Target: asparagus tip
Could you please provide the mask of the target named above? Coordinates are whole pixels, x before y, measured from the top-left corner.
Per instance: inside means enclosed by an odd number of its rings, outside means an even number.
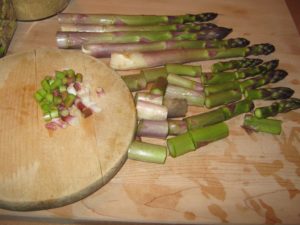
[[[229,47],[233,48],[238,47],[244,47],[250,44],[250,41],[244,38],[230,38],[232,39],[228,39],[228,43]]]
[[[211,12],[206,12],[208,13],[203,13],[195,16],[197,22],[198,21],[205,22],[205,21],[209,21],[215,19],[218,15],[217,13]]]

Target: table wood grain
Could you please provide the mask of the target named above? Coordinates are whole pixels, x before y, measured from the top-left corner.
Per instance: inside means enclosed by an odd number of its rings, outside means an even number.
[[[24,213],[0,210],[0,215],[15,218],[24,218],[63,221],[113,221],[155,223],[219,224],[223,223],[242,224],[300,224],[300,144],[300,112],[296,111],[277,116],[283,121],[283,132],[279,137],[266,134],[257,134],[247,135],[240,127],[243,117],[238,117],[229,121],[230,136],[224,140],[208,145],[196,151],[175,159],[168,157],[165,165],[158,165],[128,160],[120,172],[106,185],[98,191],[79,202],[60,208],[42,211]],[[130,0],[126,1],[108,0],[97,1],[93,0],[73,0],[64,12],[136,14],[176,14],[193,13],[213,11],[219,13],[216,24],[235,29],[229,37],[244,37],[250,40],[252,44],[269,42],[275,45],[277,52],[261,58],[266,60],[279,59],[280,63],[279,67],[288,71],[290,75],[286,79],[274,86],[291,86],[295,91],[295,97],[300,97],[300,71],[299,67],[300,57],[300,39],[294,21],[284,0],[246,0],[242,1],[228,0],[224,1],[210,0],[162,0],[156,1]],[[19,22],[17,31],[7,54],[11,54],[46,46],[55,48],[55,33],[58,28],[57,18],[53,17],[46,20],[28,23]],[[204,62],[200,64],[207,70],[212,62]],[[194,112],[195,108],[191,108],[189,112]],[[146,140],[156,142],[150,138]]]

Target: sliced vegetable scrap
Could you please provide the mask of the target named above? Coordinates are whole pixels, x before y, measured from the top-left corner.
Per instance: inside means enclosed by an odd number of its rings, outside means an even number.
[[[61,128],[65,128],[69,125],[73,125],[76,124],[78,112],[85,118],[91,116],[94,112],[98,112],[102,110],[98,107],[96,103],[91,101],[90,96],[90,88],[83,83],[83,76],[81,73],[77,73],[72,69],[67,69],[69,70],[56,71],[54,76],[46,76],[41,82],[41,88],[34,93],[34,99],[38,102],[43,113],[43,118],[46,122],[45,128],[52,130],[56,130],[59,126]],[[99,86],[95,91],[98,97],[104,95],[104,90]],[[97,93],[101,92],[101,94]]]

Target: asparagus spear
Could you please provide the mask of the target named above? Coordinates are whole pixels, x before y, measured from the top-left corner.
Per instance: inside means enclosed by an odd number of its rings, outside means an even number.
[[[269,119],[259,119],[254,116],[250,115],[245,115],[244,120],[244,122],[242,126],[247,132],[264,132],[279,135],[281,132],[281,126],[282,122],[281,120]]]
[[[198,31],[206,29],[210,29],[218,26],[212,23],[205,23],[193,22],[195,23],[175,24],[171,24],[149,25],[139,25],[135,26],[125,25],[119,26],[121,25],[110,25],[88,24],[61,24],[60,27],[60,31],[69,32],[98,32],[100,33],[107,32],[132,31],[153,31],[151,32],[158,31]]]
[[[264,74],[271,70],[275,69],[278,65],[279,61],[277,60],[272,60],[257,66],[249,67],[245,69],[230,72],[210,73],[202,74],[201,79],[203,84],[211,84],[222,83],[236,80],[240,79],[244,79],[250,77],[260,74]]]
[[[210,96],[205,96],[205,105],[207,108],[211,108],[225,104],[231,103],[240,100],[242,97],[242,93],[238,90],[229,90],[227,91],[219,92],[214,94],[208,95]]]
[[[174,64],[166,64],[165,66],[168,74],[176,74],[181,75],[194,77],[198,77],[200,76],[202,72],[202,68],[201,65],[197,66],[190,65]]]
[[[163,146],[147,143],[139,141],[133,141],[129,147],[128,152],[128,158],[131,159],[146,162],[163,164],[165,162],[167,155],[167,148]]]
[[[286,71],[282,70],[273,70],[263,75],[258,76],[250,79],[245,80],[239,83],[240,90],[243,92],[247,89],[252,89],[257,88],[270,83],[275,83],[285,78],[288,74]]]
[[[62,13],[58,14],[58,19],[59,23],[85,24],[92,24],[115,25],[149,25],[169,23],[180,24],[191,22],[206,22],[212,20],[217,17],[216,13],[207,12],[209,13],[204,13],[193,15],[191,14],[174,16],[164,15],[116,15],[110,14],[112,15],[106,14],[84,14],[66,13]]]
[[[169,74],[167,77],[167,79],[168,83],[174,85],[190,89],[197,91],[203,91],[203,87],[202,84],[193,80],[188,79],[178,75],[174,74]]]
[[[254,112],[255,117],[261,119],[261,118],[265,118],[275,116],[280,113],[286,113],[292,110],[294,110],[300,108],[300,99],[296,98],[288,98],[290,99],[285,99],[277,102],[273,102],[271,105],[262,107],[256,108]]]
[[[168,73],[165,67],[160,67],[158,68],[153,68],[147,69],[143,69],[141,72],[145,78],[147,82],[152,82],[156,80],[160,77],[164,77],[166,78],[168,74]]]
[[[168,83],[166,90],[165,97],[170,98],[186,99],[189,106],[190,105],[199,106],[203,106],[204,104],[204,93],[181,87],[169,84]]]
[[[251,112],[254,107],[254,105],[252,101],[245,99],[240,101],[225,105],[213,110],[211,110],[207,112],[194,115],[185,118],[184,120],[186,123],[189,130],[214,124],[228,120],[234,117],[244,113]]]
[[[195,32],[188,32],[166,31],[158,31],[154,32],[150,31],[140,31],[108,32],[104,33],[90,32],[64,32],[58,31],[56,35],[56,40],[58,48],[80,48],[84,42],[91,43],[139,43],[160,41],[177,40],[206,40],[221,39],[225,38],[228,34],[232,32],[232,29],[221,27],[217,27],[213,28]]]
[[[219,79],[212,79],[209,81],[205,81],[205,79],[201,79],[205,83],[211,83],[218,82],[215,84],[209,84],[204,86],[204,91],[206,95],[208,95],[228,90],[233,89],[239,89],[243,92],[247,89],[253,89],[270,83],[274,83],[279,81],[283,79],[287,76],[287,72],[283,70],[272,70],[267,73],[262,75],[257,76],[253,78],[248,79],[241,81],[235,81],[237,80],[230,81],[226,81],[229,79],[224,79],[224,77],[228,78],[227,73],[226,75],[225,73],[223,78],[219,72],[220,76],[216,76],[215,78],[219,77],[217,78]],[[222,83],[219,81],[223,81]]]
[[[245,58],[243,59],[232,60],[226,61],[221,61],[213,64],[211,68],[211,71],[214,73],[222,72],[228,70],[237,69],[246,68],[259,65],[260,64],[264,61],[263,60],[258,58],[253,59],[251,58]]]
[[[170,138],[167,139],[167,147],[169,151],[169,154],[174,158],[192,151],[196,151],[196,147],[189,132],[186,132],[184,133],[174,137]]]
[[[198,48],[202,49],[203,48],[218,48],[222,47],[229,48],[240,47],[244,47],[248,45],[249,41],[243,38],[233,38],[235,39],[217,40],[183,40],[175,41],[177,40],[152,42],[146,43],[142,42],[138,43],[86,43],[82,44],[82,51],[87,54],[98,58],[105,57],[110,57],[113,52],[131,52],[135,51],[140,52],[155,51],[171,49],[183,49]]]
[[[170,63],[184,63],[198,61],[217,59],[225,58],[240,57],[244,57],[252,55],[267,55],[271,53],[275,50],[274,46],[270,44],[260,44],[248,47],[236,48],[224,49],[226,48],[210,49],[174,49],[161,51],[151,52],[137,52],[115,53],[111,55],[110,65],[112,69],[121,70],[138,69],[148,67],[152,67],[164,65]]]
[[[286,99],[290,97],[294,94],[294,90],[291,89],[287,87],[277,87],[273,88],[267,88],[253,89],[249,89],[245,90],[244,94],[247,99],[254,100],[258,99],[271,100]]]

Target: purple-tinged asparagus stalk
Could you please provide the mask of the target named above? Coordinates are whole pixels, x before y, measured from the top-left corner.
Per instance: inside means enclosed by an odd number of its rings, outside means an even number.
[[[59,23],[84,24],[91,24],[114,25],[144,25],[167,24],[180,24],[192,22],[206,22],[212,20],[217,17],[216,13],[207,12],[209,13],[204,13],[192,15],[192,14],[172,16],[166,15],[128,15],[106,14],[86,14],[66,13],[62,13],[58,14],[58,19]]]
[[[177,24],[171,24],[149,25],[139,25],[135,26],[125,25],[110,25],[88,24],[60,24],[60,31],[67,32],[97,32],[101,33],[108,32],[131,31],[153,31],[151,32],[160,31],[200,31],[206,29],[210,29],[218,26],[212,23],[205,23],[193,22],[195,23]]]
[[[162,105],[160,105],[145,101],[137,101],[136,105],[137,115],[137,116],[139,120],[143,119],[150,120],[165,120],[167,119],[168,111],[166,106]]]
[[[262,63],[263,61],[262,59],[256,58],[243,58],[245,59],[230,60],[226,61],[222,61],[215,63],[211,66],[211,71],[214,73],[222,72],[224,71],[236,69],[246,68],[256,66]],[[241,47],[240,45],[239,47]]]
[[[170,63],[186,63],[191,62],[225,58],[242,57],[246,57],[252,55],[267,55],[271,53],[275,50],[274,46],[269,44],[259,44],[248,47],[236,48],[223,49],[225,48],[211,49],[176,49],[160,51],[152,52],[137,52],[115,53],[111,55],[110,65],[112,69],[120,70],[139,69],[143,68],[161,66]]]
[[[143,89],[146,88],[147,84],[147,82],[144,75],[140,73],[141,74],[137,74],[124,76],[121,77],[126,84],[130,91],[138,91]]]
[[[204,93],[181,87],[169,84],[168,84],[165,95],[166,98],[171,98],[186,99],[189,106],[190,105],[199,106],[203,106],[204,104]]]
[[[168,111],[168,116],[166,117],[171,118],[184,117],[186,114],[188,110],[188,104],[186,99],[171,98],[165,97],[163,100],[163,105],[167,107]]]
[[[162,164],[166,162],[165,161],[167,157],[168,151],[167,153],[167,148],[164,146],[137,141],[133,141],[129,147],[128,152],[128,158],[134,160],[142,161],[145,162]]]
[[[187,132],[187,124],[184,120],[180,120],[168,119],[168,123],[169,135],[179,135]]]
[[[172,49],[191,49],[216,48],[220,48],[222,47],[227,48],[244,47],[248,45],[249,41],[243,38],[233,38],[235,39],[217,40],[208,40],[204,41],[198,40],[183,40],[175,41],[177,40],[165,41],[161,41],[145,43],[86,43],[82,44],[82,51],[86,54],[91,55],[98,58],[110,57],[113,52],[141,52],[156,51]]]
[[[278,135],[281,133],[282,127],[281,129],[282,122],[281,120],[269,119],[259,119],[254,116],[250,115],[245,115],[244,120],[244,122],[242,126],[248,133],[255,132],[262,132]]]
[[[203,87],[202,84],[193,80],[185,78],[181,76],[174,74],[170,74],[167,76],[167,80],[169,84],[178,86],[190,89],[201,92],[203,91]]]
[[[58,31],[56,35],[56,40],[58,48],[81,48],[83,43],[143,43],[159,41],[178,40],[205,40],[222,39],[226,37],[230,32],[231,34],[232,29],[220,27],[213,28],[196,32],[188,32],[166,31],[158,31],[154,32],[150,31],[140,31],[108,32],[104,33],[90,32],[64,32]]]
[[[166,120],[140,120],[138,125],[136,134],[137,136],[146,137],[156,138],[165,139],[168,135],[168,121]]]
[[[168,83],[167,79],[163,77],[159,77],[153,84],[150,90],[151,95],[152,94],[164,96]]]
[[[137,92],[135,95],[135,103],[137,103],[137,101],[143,101],[150,102],[154,104],[162,105],[164,100],[163,96],[162,95],[158,95],[145,92]]]

